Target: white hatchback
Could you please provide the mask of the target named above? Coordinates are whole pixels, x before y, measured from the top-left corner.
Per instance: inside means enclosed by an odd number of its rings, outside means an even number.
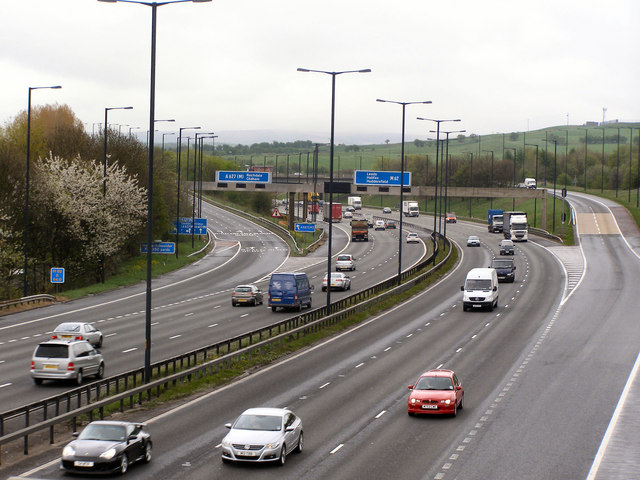
[[[356,270],[356,265],[355,260],[356,260],[354,256],[350,254],[341,254],[337,256],[336,263],[336,271],[340,271],[347,270],[352,271]]]

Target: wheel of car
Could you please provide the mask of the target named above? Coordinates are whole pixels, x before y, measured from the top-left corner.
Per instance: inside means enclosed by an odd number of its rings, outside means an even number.
[[[454,417],[458,416],[457,415],[457,410],[458,406],[455,402],[454,400],[454,409],[452,415]]]
[[[257,299],[254,298],[252,304],[252,306],[256,306],[257,304]]]
[[[310,298],[308,303],[307,306],[309,308],[313,307],[312,306],[312,299]]]
[[[272,312],[276,312],[277,308],[276,306],[272,306],[272,308],[271,306]]]
[[[77,374],[76,381],[77,384],[80,385],[82,384],[83,376],[82,370],[80,369]]]
[[[491,302],[488,308],[488,309],[491,313],[494,309],[494,302]]]
[[[43,379],[38,378],[34,378],[34,383],[37,385],[41,385],[43,381]]]
[[[120,463],[119,472],[122,476],[123,475],[127,472],[129,464],[128,459],[126,454],[123,454],[120,459]]]
[[[461,398],[460,403],[458,408],[461,409],[465,408],[464,407],[464,393]]]
[[[104,337],[100,336],[99,340],[96,345],[97,348],[101,348],[103,344],[103,338]]]
[[[286,444],[283,444],[281,449],[279,461],[279,465],[281,466],[285,465],[286,461]]]
[[[295,450],[296,453],[300,453],[303,451],[304,445],[303,446],[304,441],[303,437],[303,433],[301,430],[297,446]]]
[[[101,363],[99,366],[96,376],[96,378],[101,379],[104,377],[104,363]]]
[[[463,304],[463,311],[466,312],[467,310],[467,306]]]
[[[145,450],[143,460],[144,463],[148,463],[151,461],[152,457],[152,446],[151,442],[148,442],[145,447]]]
[[[236,307],[236,303],[232,301],[232,307]]]

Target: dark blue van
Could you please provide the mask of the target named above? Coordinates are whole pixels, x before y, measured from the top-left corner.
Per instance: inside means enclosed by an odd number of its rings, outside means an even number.
[[[306,273],[275,273],[271,275],[269,287],[269,305],[274,313],[278,307],[301,310],[303,306],[311,308],[312,302],[311,294],[312,292],[312,287],[309,283]]]

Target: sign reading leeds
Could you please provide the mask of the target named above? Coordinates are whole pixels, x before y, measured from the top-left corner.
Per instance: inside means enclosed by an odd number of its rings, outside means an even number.
[[[354,173],[354,185],[371,185],[394,186],[401,186],[400,177],[401,179],[401,172],[397,171],[376,171],[356,170]],[[402,184],[404,186],[411,186],[411,172],[404,172],[404,176]]]
[[[216,174],[217,182],[226,182],[249,183],[271,183],[271,172],[245,171],[217,171]]]

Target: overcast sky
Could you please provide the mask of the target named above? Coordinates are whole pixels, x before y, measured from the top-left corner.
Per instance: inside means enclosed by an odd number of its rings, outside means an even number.
[[[467,133],[481,134],[533,130],[551,126],[601,121],[606,107],[606,120],[640,121],[640,2],[636,0],[437,0],[215,0],[209,3],[187,3],[158,7],[157,30],[156,119],[176,119],[176,123],[156,123],[160,132],[176,131],[178,127],[199,126],[220,136],[217,141],[231,143],[302,140],[328,142],[330,133],[331,75],[296,72],[297,67],[333,71],[371,68],[372,73],[339,75],[336,79],[336,144],[400,142],[402,107],[375,102],[377,98],[406,102],[431,100],[434,104],[406,106],[406,140],[430,138],[434,123],[415,120],[419,116],[430,118],[462,118],[462,123],[443,125],[442,130],[466,129]],[[104,107],[133,106],[134,110],[109,111],[109,123],[149,129],[151,8],[142,5],[91,0],[0,0],[0,120],[4,125],[27,107],[28,87],[62,85],[63,89],[33,91],[32,104],[68,104],[89,131],[104,119]]]

